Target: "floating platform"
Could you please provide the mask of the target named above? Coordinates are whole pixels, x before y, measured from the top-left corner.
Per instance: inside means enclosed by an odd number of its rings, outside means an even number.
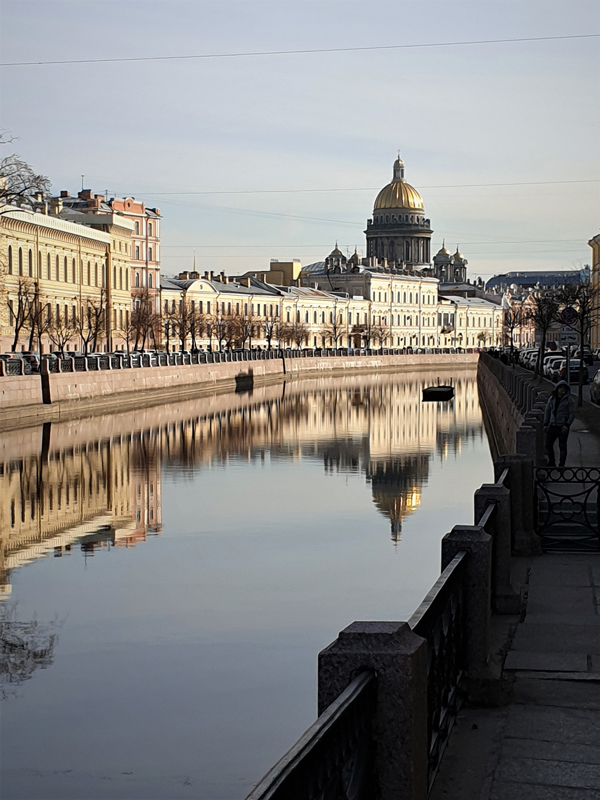
[[[422,392],[422,401],[446,401],[452,399],[454,396],[454,387],[451,385],[438,385],[424,388]]]

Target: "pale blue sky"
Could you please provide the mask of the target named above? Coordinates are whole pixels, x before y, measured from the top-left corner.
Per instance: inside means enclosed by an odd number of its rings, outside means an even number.
[[[401,148],[408,180],[421,192],[434,230],[434,253],[445,236],[449,247],[459,243],[469,262],[470,276],[487,276],[511,269],[575,268],[590,260],[586,241],[598,231],[600,183],[434,188],[469,184],[600,180],[599,92],[600,86],[599,38],[451,47],[202,60],[12,67],[2,69],[1,126],[20,138],[13,148],[52,180],[54,190],[80,188],[82,172],[88,189],[135,195],[163,212],[163,270],[166,275],[191,266],[195,246],[198,268],[232,272],[268,266],[269,259],[298,257],[306,264],[321,258],[335,245],[364,248],[364,229],[378,188],[389,181],[397,148]],[[465,2],[342,1],[228,2],[127,1],[3,0],[2,5],[2,62],[151,56],[385,45],[600,33],[600,5],[596,1],[514,0]],[[167,192],[233,192],[171,195]]]

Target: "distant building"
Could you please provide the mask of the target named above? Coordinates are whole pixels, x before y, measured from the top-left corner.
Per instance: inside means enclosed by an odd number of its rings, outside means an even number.
[[[547,271],[518,271],[497,275],[487,281],[485,287],[488,292],[496,290],[505,291],[511,287],[514,291],[539,288],[546,289],[566,285],[580,283],[590,278],[589,268],[585,267],[581,270]]]

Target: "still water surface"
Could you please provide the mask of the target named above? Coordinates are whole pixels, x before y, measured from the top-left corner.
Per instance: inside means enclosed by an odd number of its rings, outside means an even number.
[[[455,372],[456,397],[450,404],[422,404],[421,389],[438,377],[431,374],[357,376],[265,387],[249,395],[224,395],[127,413],[0,434],[0,530],[2,537],[0,640],[2,798],[37,800],[96,798],[239,800],[314,719],[316,707],[316,656],[353,619],[407,619],[439,574],[441,537],[455,524],[472,522],[473,491],[494,475],[478,402],[475,370]]]

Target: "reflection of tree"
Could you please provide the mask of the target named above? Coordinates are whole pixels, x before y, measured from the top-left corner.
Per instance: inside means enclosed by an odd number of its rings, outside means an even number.
[[[20,622],[16,620],[16,611],[15,607],[0,606],[0,698],[4,698],[15,692],[17,687],[32,677],[36,669],[49,667],[53,662],[54,648],[58,635],[54,632],[55,624],[41,624],[36,621]]]

